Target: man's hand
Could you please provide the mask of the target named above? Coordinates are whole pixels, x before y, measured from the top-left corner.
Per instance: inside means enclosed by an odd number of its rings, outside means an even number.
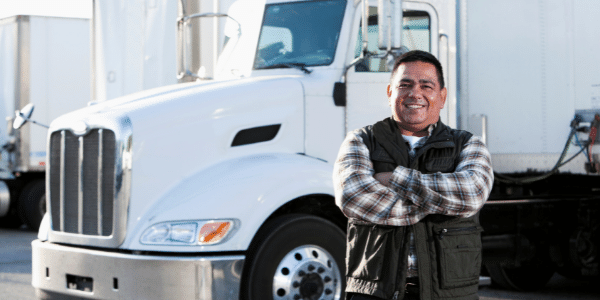
[[[390,180],[392,176],[393,173],[391,172],[384,172],[380,173],[376,173],[374,176],[374,178],[387,187],[390,187]]]

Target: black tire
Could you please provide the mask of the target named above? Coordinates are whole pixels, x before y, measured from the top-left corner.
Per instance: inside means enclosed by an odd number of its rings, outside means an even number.
[[[577,280],[581,280],[585,277],[582,273],[582,269],[572,266],[562,266],[564,267],[560,267],[557,269],[557,273],[564,277],[571,279]]]
[[[261,231],[249,249],[242,289],[242,299],[251,300],[310,299],[317,299],[338,300],[344,298],[345,280],[345,233],[332,222],[316,216],[300,214],[294,214],[277,218],[267,224]]]
[[[533,260],[535,261],[523,262],[521,266],[510,268],[498,263],[489,263],[485,265],[492,279],[492,283],[506,289],[521,291],[534,291],[543,288],[548,282],[554,274],[556,269],[553,263],[549,261],[537,260]]]
[[[21,217],[23,222],[32,230],[36,231],[38,230],[42,219],[46,211],[45,182],[41,179],[35,180],[27,184],[23,189],[19,198],[18,208],[20,217]]]
[[[6,216],[2,217],[0,217],[0,228],[12,228],[10,229],[19,228],[23,224],[22,220],[19,216],[16,210],[12,210],[14,211],[9,211],[9,212]]]

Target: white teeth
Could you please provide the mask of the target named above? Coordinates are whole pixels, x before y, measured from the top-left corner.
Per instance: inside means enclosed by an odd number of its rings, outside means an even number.
[[[423,107],[420,105],[407,105],[407,107],[413,109],[417,109]]]

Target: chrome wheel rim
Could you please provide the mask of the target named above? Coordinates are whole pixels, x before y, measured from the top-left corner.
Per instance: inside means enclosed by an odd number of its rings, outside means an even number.
[[[304,245],[294,249],[285,255],[275,271],[273,282],[273,300],[339,300],[341,296],[341,275],[340,270],[333,256],[327,250],[315,245]]]

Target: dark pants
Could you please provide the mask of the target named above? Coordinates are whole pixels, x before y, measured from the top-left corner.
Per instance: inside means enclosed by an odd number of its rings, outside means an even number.
[[[361,294],[349,293],[348,297],[347,295],[347,300],[387,300],[385,299],[368,295]],[[419,294],[407,293],[404,296],[403,300],[419,300]]]
[[[420,296],[419,288],[418,284],[412,283],[407,283],[406,287],[406,291],[403,297],[399,297],[399,299],[408,300],[419,300],[419,294]],[[388,300],[385,299],[369,295],[352,293],[347,293],[346,298],[348,300]],[[413,280],[408,279],[412,282]],[[414,281],[419,282],[415,279]]]

